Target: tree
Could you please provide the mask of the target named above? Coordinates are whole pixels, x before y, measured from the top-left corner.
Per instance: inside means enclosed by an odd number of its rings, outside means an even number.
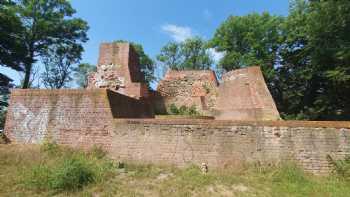
[[[52,48],[48,49],[48,53],[43,58],[43,63],[45,66],[45,70],[42,76],[42,80],[45,87],[53,89],[59,89],[67,86],[67,83],[72,80],[71,74],[72,72],[72,68],[73,64],[78,63],[80,56],[80,48],[74,48],[74,46],[71,48],[60,46],[57,48]]]
[[[25,75],[24,79],[23,88],[28,88],[30,77],[34,63],[38,61],[38,57],[42,57],[46,56],[50,49],[59,46],[64,46],[68,48],[74,48],[79,52],[75,54],[80,58],[83,49],[81,44],[87,41],[87,37],[86,33],[88,29],[87,23],[81,19],[72,17],[75,11],[71,6],[70,2],[66,0],[18,0],[16,5],[14,5],[16,14],[20,19],[23,31],[16,35],[25,48],[25,55],[27,59],[23,62]]]
[[[79,64],[77,67],[73,68],[74,74],[74,76],[75,80],[79,87],[86,88],[88,84],[88,75],[91,73],[96,71],[96,67],[97,66],[86,63],[82,63],[84,64]]]
[[[219,64],[220,67],[227,71],[239,68],[255,65],[259,65],[262,67],[264,74],[268,81],[274,77],[273,70],[274,72],[274,66],[278,64],[280,60],[279,53],[278,54],[280,48],[283,43],[283,32],[282,25],[284,21],[284,18],[279,16],[273,16],[267,13],[260,14],[255,13],[242,16],[231,16],[224,22],[221,25],[216,31],[214,36],[210,42],[210,46],[221,52],[226,52]]]
[[[143,74],[145,77],[145,81],[148,85],[153,81],[155,80],[154,72],[155,66],[154,61],[145,53],[143,48],[142,45],[134,42],[131,42],[123,40],[118,40],[113,42],[118,43],[130,43],[137,53],[139,57],[140,69]]]
[[[170,68],[175,69],[180,65],[182,64],[182,59],[180,52],[181,49],[180,44],[172,42],[170,42],[163,47],[162,48],[159,55],[157,56],[157,60],[161,62],[165,65],[166,65]]]
[[[297,0],[292,2],[289,16],[285,24],[286,35],[286,40],[281,55],[283,60],[282,65],[278,70],[279,77],[277,82],[279,85],[279,102],[280,109],[285,116],[289,118],[296,118],[317,120],[332,119],[342,120],[350,118],[350,98],[346,95],[350,95],[350,38],[349,34],[350,30],[350,3],[346,0],[315,1]]]
[[[198,37],[188,39],[181,43],[171,42],[165,45],[161,50],[160,54],[157,56],[157,60],[167,67],[174,70],[200,70],[209,69],[213,62],[208,50],[207,43]]]
[[[6,76],[0,73],[0,129],[1,131],[4,127],[6,115],[8,104],[9,92],[10,94],[9,88],[12,87],[12,83],[11,85],[12,80]]]
[[[24,71],[23,63],[26,59],[25,54],[25,49],[22,44],[18,36],[23,30],[21,26],[20,18],[15,14],[14,5],[11,1],[7,1],[3,0],[4,1],[0,1],[0,66],[5,66],[13,69],[19,71]],[[0,75],[0,81],[7,81],[7,77],[4,75]],[[4,88],[3,84],[1,87]]]

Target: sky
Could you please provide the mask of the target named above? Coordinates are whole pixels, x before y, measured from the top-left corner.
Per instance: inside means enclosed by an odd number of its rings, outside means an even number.
[[[167,43],[171,41],[180,42],[187,38],[195,36],[199,36],[205,39],[210,39],[214,35],[215,31],[220,25],[224,21],[231,15],[245,15],[254,12],[260,13],[266,11],[272,14],[279,15],[288,15],[288,0],[71,0],[72,6],[77,12],[74,16],[79,17],[88,22],[90,28],[88,32],[89,41],[84,44],[84,51],[81,62],[93,64],[97,64],[99,44],[102,42],[110,42],[116,40],[126,40],[136,42],[142,44],[146,53],[152,58],[156,57],[162,47]],[[18,85],[20,77],[18,73],[0,66],[1,73],[4,73],[14,80]],[[219,60],[222,55],[211,50],[214,59]]]

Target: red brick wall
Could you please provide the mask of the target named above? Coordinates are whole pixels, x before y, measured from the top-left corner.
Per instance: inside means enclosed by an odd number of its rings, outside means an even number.
[[[12,142],[25,143],[40,143],[46,138],[50,138],[62,144],[83,147],[89,147],[95,144],[108,148],[111,142],[112,122],[113,118],[105,89],[100,90],[12,90],[5,128],[6,135]]]
[[[111,141],[111,132],[113,129],[113,118],[128,118],[153,117],[152,110],[146,102],[141,101],[104,89],[95,89],[93,90],[13,90],[11,94],[10,103],[5,128],[6,135],[12,142],[25,143],[41,143],[44,139],[49,138],[63,144],[82,147],[89,147],[95,144],[109,149]]]
[[[250,163],[260,163],[266,165],[294,161],[307,171],[317,174],[325,174],[330,172],[331,166],[327,159],[327,155],[331,155],[335,159],[344,159],[345,155],[350,155],[350,122],[287,122],[283,121],[275,122],[254,122],[207,120],[116,120],[112,143],[111,156],[119,160],[130,161],[128,160],[144,163],[167,164],[173,164],[177,166],[184,166],[193,164],[200,165],[205,162],[210,168],[227,168],[240,166]]]

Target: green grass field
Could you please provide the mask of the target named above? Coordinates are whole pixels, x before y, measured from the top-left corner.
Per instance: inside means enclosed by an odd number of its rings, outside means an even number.
[[[250,167],[234,170],[209,170],[208,174],[202,174],[198,167],[192,166],[183,169],[167,166],[127,164],[121,164],[106,157],[103,151],[97,148],[87,152],[62,147],[52,144],[46,144],[41,146],[25,145],[0,145],[0,196],[90,196],[94,197],[107,196],[196,196],[200,197],[213,196],[313,196],[317,197],[342,196],[350,196],[350,182],[333,175],[326,177],[319,177],[306,174],[292,165],[265,168],[259,167]]]

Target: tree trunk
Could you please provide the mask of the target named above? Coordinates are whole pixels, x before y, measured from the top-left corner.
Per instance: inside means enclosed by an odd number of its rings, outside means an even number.
[[[31,87],[29,87],[30,83],[29,85],[31,72],[32,65],[31,63],[27,63],[25,66],[25,77],[22,85],[22,89],[27,89]]]

